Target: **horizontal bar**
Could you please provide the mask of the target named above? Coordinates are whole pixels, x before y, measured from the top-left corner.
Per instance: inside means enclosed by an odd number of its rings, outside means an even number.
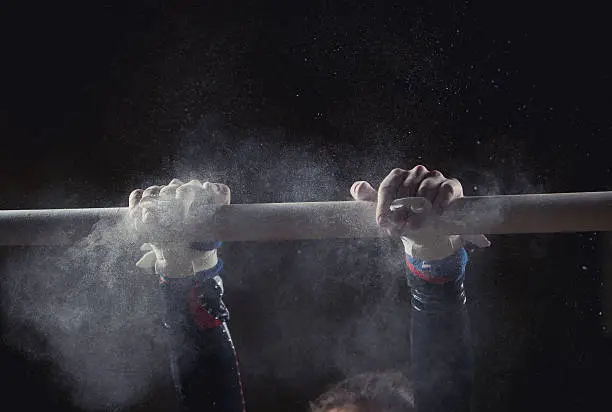
[[[347,201],[328,202],[278,203],[258,204],[237,204],[220,207],[211,218],[204,208],[194,213],[194,224],[162,235],[167,240],[177,237],[190,240],[252,241],[306,239],[379,237],[386,235],[375,223],[375,205],[369,202]],[[501,234],[612,231],[612,192],[586,192],[582,193],[565,193],[466,197],[458,199],[441,217],[430,219],[419,232],[433,232],[441,234]],[[113,224],[127,224],[128,208],[91,208],[85,209],[12,210],[0,211],[0,245],[69,245],[89,234],[94,224],[101,220]],[[424,199],[415,198],[415,202],[423,204]]]

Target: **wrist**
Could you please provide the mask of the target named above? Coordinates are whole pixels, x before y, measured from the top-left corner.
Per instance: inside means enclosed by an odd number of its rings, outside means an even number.
[[[171,258],[158,258],[155,263],[155,273],[159,275],[163,275],[164,277],[175,278],[181,278],[193,276],[194,275],[192,262],[188,261],[179,260]]]
[[[412,258],[425,261],[434,261],[441,260],[454,254],[455,252],[464,246],[460,235],[452,235],[450,236],[440,236],[415,239],[403,236],[401,238],[406,255]]]
[[[207,271],[217,266],[219,261],[216,249],[200,252],[187,249],[175,250],[171,251],[163,250],[155,263],[155,272],[165,277],[172,278],[192,277],[199,272]]]
[[[412,275],[429,284],[445,284],[463,278],[468,260],[468,255],[464,248],[460,248],[451,255],[439,260],[425,260],[406,255],[406,263]]]
[[[206,271],[218,265],[218,261],[217,250],[213,249],[214,250],[207,251],[197,256],[191,261],[192,269],[194,274],[199,272]]]

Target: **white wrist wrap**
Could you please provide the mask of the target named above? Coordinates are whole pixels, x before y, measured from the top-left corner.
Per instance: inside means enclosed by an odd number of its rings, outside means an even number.
[[[141,250],[147,251],[136,264],[137,267],[150,271],[154,271],[158,274],[162,274],[166,277],[172,278],[193,276],[195,273],[213,268],[218,263],[217,250],[201,251],[190,249],[186,244],[184,248],[172,248],[173,250],[165,253],[164,249],[159,248],[152,244],[146,243],[141,246]],[[165,254],[176,259],[167,260]]]
[[[203,254],[196,257],[192,260],[193,272],[194,273],[210,269],[217,265],[218,262],[217,251],[215,248],[214,250],[203,252]]]
[[[401,238],[406,254],[416,259],[425,260],[441,260],[451,255],[468,243],[472,244],[477,247],[482,248],[489,247],[492,243],[483,235],[451,235],[449,236],[429,237],[417,240],[402,236]]]
[[[425,241],[418,241],[402,236],[401,238],[406,254],[416,259],[425,260],[441,260],[451,255],[463,246],[463,242],[460,235],[453,235],[428,239]]]

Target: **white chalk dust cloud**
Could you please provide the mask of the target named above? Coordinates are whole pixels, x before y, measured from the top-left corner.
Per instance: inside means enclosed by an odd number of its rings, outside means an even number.
[[[69,388],[74,404],[86,410],[119,410],[139,402],[159,381],[169,378],[168,359],[165,344],[165,332],[161,326],[163,308],[156,277],[139,272],[134,265],[139,256],[138,245],[126,224],[112,227],[100,222],[86,239],[69,248],[22,248],[12,252],[2,268],[6,275],[2,281],[2,313],[8,327],[4,339],[30,358],[51,360],[57,370],[57,380]],[[339,159],[333,151],[316,141],[290,145],[284,143],[280,131],[259,132],[237,138],[208,120],[186,135],[177,153],[170,156],[155,176],[139,177],[141,187],[168,182],[172,177],[193,178],[228,183],[232,189],[234,202],[280,202],[349,199],[347,175],[358,174],[361,179],[369,168],[380,163],[381,152],[389,152],[381,146],[367,160],[355,150],[346,152],[358,166],[348,171],[340,166],[347,159]],[[316,281],[299,275],[272,297],[272,306],[279,321],[284,324],[288,317],[297,318],[302,314],[292,312],[286,299],[300,292],[296,288],[317,291],[319,300],[323,300],[331,284],[344,282],[360,285],[363,281],[349,272],[343,277],[320,276]],[[302,256],[313,254],[320,258],[293,261],[291,256],[278,260],[277,272],[305,274],[315,266],[363,255],[356,244],[321,254],[316,245],[301,247]],[[240,251],[228,244],[226,255],[232,276],[226,283],[238,293],[248,287],[254,264]],[[251,246],[257,249],[257,260],[273,262],[279,251],[263,244]],[[291,351],[298,348],[292,341],[292,335],[300,331],[286,329],[287,338],[276,342]],[[273,372],[286,377],[299,376],[299,367],[279,370]],[[63,188],[51,203],[61,208],[61,198],[69,188]],[[54,198],[51,189],[44,192],[44,198]],[[265,366],[252,364],[253,368],[263,373]],[[235,318],[246,318],[246,314],[232,312]],[[256,347],[248,345],[242,349],[248,353]],[[257,360],[273,354],[266,350]],[[310,351],[319,344],[313,341]]]
[[[31,359],[51,360],[58,371],[57,381],[69,389],[74,404],[86,410],[119,410],[135,403],[149,391],[154,384],[167,375],[167,358],[162,327],[161,303],[155,277],[135,270],[138,248],[126,225],[110,226],[100,222],[88,237],[68,248],[32,248],[15,251],[7,260],[3,269],[5,275],[2,286],[2,312],[8,328],[3,338]]]
[[[232,243],[224,245],[219,255],[226,261],[225,284],[232,317],[231,325],[243,366],[251,376],[272,376],[298,385],[312,368],[335,369],[345,376],[379,367],[407,361],[409,313],[406,301],[399,301],[397,286],[405,271],[400,244],[389,239],[363,239],[274,243]],[[138,245],[126,224],[113,227],[99,223],[88,238],[69,248],[28,248],[15,251],[4,264],[2,311],[9,328],[4,339],[30,357],[52,360],[59,370],[57,379],[70,388],[74,404],[87,410],[122,410],[136,404],[161,381],[167,383],[169,372],[162,318],[163,308],[156,277],[139,272],[134,265],[139,256]],[[128,182],[140,181],[139,187],[168,183],[173,177],[221,182],[230,185],[233,203],[350,200],[349,189],[353,180],[368,180],[375,186],[393,167],[430,163],[421,157],[425,138],[402,138],[390,130],[332,146],[314,137],[299,143],[290,142],[281,130],[238,131],[222,125],[212,116],[185,135],[175,152],[167,156],[156,175],[125,177]],[[493,173],[481,176],[478,185],[490,194],[501,191]],[[245,331],[253,318],[264,319],[256,333]],[[125,188],[125,204],[131,188]]]

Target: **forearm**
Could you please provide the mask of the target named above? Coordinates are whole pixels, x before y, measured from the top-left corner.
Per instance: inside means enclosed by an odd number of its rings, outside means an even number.
[[[166,324],[169,334],[172,372],[182,411],[244,411],[242,391],[236,355],[227,324],[229,314],[222,301],[222,285],[217,276],[221,268],[221,261],[217,267],[189,278],[163,279],[161,283],[166,307]]]
[[[466,252],[462,249],[442,262],[425,262],[408,259],[408,279],[411,287],[412,303],[411,344],[412,371],[415,383],[415,399],[418,411],[434,412],[439,411],[469,411],[469,400],[471,392],[473,366],[469,330],[469,321],[465,301],[465,293],[463,285],[464,270],[467,259]]]

